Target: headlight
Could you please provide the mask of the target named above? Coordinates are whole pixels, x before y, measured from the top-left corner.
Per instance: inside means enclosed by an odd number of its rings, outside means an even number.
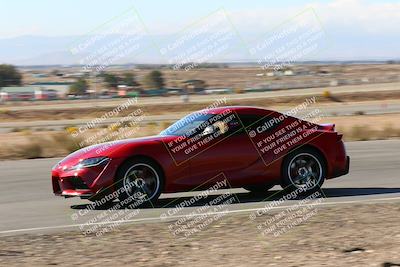
[[[96,158],[91,158],[85,159],[79,162],[79,163],[68,168],[67,167],[67,171],[76,170],[80,169],[85,168],[93,167],[108,163],[108,162],[110,159],[106,157],[94,157]]]
[[[52,168],[52,170],[56,170],[59,165],[60,167],[61,161],[57,162]]]

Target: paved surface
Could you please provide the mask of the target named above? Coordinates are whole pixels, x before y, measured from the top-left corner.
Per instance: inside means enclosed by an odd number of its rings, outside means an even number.
[[[84,200],[76,199],[65,199],[53,196],[50,181],[50,169],[59,159],[39,159],[35,160],[0,161],[0,235],[11,235],[30,232],[35,233],[61,231],[77,228],[80,223],[85,223],[90,217],[85,216],[75,221],[71,219],[71,215],[83,210],[89,202]],[[389,140],[385,141],[351,142],[346,144],[352,160],[350,174],[337,179],[327,181],[323,187],[326,198],[319,204],[323,206],[334,205],[345,205],[351,202],[369,203],[374,202],[398,202],[400,198],[400,176],[399,172],[400,160],[400,140]],[[129,223],[156,223],[160,221],[159,216],[175,206],[167,203],[192,195],[189,193],[176,193],[162,196],[155,208],[142,209],[139,214],[130,219]],[[240,203],[229,205],[228,213],[241,213],[251,212],[268,204],[270,200],[263,200],[267,198],[274,198],[269,195],[258,197],[252,196],[243,189],[230,190],[237,195]],[[182,215],[189,214],[194,208],[184,208]],[[87,215],[95,215],[104,211],[102,210],[89,211]],[[286,205],[293,205],[299,201],[288,201]],[[275,187],[270,194],[275,193],[279,188]],[[117,213],[117,210],[110,213]]]

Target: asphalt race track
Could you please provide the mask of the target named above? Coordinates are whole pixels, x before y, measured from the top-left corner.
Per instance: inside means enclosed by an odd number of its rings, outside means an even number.
[[[50,181],[50,168],[60,159],[37,159],[33,160],[0,161],[0,235],[10,235],[26,233],[45,233],[77,229],[80,223],[87,222],[78,220],[74,221],[70,216],[78,211],[85,208],[89,201],[83,200],[77,198],[65,199],[53,196]],[[337,179],[326,181],[323,187],[323,192],[326,197],[320,206],[337,205],[344,205],[354,202],[360,203],[383,202],[400,202],[400,140],[352,142],[346,144],[348,153],[351,157],[350,174]],[[170,202],[187,197],[194,193],[179,193],[175,194],[162,195],[155,208],[140,209],[140,213],[126,223],[155,223],[160,222],[160,215],[171,207]],[[235,189],[230,192],[235,193],[240,203],[230,205],[228,213],[249,213],[264,206],[269,202],[263,200],[280,188],[276,187],[267,195],[259,197],[253,196],[243,189]],[[184,208],[183,214],[189,213],[193,208]],[[93,214],[102,212],[102,210],[88,211]],[[288,205],[292,205],[299,200],[288,201]]]

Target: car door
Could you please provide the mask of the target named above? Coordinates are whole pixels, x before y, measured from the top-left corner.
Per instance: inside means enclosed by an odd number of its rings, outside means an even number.
[[[252,142],[246,132],[236,113],[232,113],[213,120],[213,118],[210,119],[210,125],[215,125],[224,122],[225,129],[221,131],[218,127],[208,133],[206,131],[206,136],[213,136],[210,141],[201,145],[199,151],[190,160],[191,177],[197,184],[201,184],[208,186],[226,178],[232,187],[241,182],[239,181],[245,178],[246,169],[259,159],[260,157]]]
[[[286,138],[287,131],[285,130],[286,118],[281,113],[271,112],[260,116],[243,116],[242,120],[245,125],[249,138],[251,138],[252,142],[256,148],[262,162],[262,165],[257,166],[258,171],[262,177],[254,180],[258,182],[276,178],[280,176],[280,160],[284,157],[287,152],[284,147]]]

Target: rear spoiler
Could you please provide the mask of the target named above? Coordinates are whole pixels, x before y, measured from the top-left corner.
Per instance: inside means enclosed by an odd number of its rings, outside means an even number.
[[[325,124],[323,124],[319,125],[319,129],[323,131],[334,132],[336,133],[337,137],[337,141],[338,141],[342,140],[343,134],[337,133],[335,130],[335,124],[327,123]]]
[[[322,130],[334,132],[335,130],[335,124],[327,123],[325,124],[321,124],[319,125],[319,129]]]

